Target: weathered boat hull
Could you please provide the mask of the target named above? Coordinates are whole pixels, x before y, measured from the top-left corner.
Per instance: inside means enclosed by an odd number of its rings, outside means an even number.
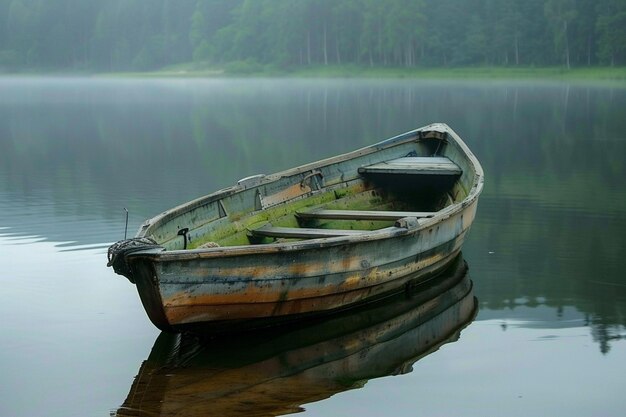
[[[300,319],[306,315],[332,312],[362,302],[386,296],[404,289],[405,285],[418,283],[442,271],[459,252],[474,214],[475,205],[425,232],[414,232],[399,236],[319,247],[315,246],[295,251],[220,258],[177,259],[162,262],[155,259],[136,257],[133,262],[146,262],[136,270],[148,272],[136,277],[140,295],[152,322],[163,330],[191,330],[216,331],[249,328]]]
[[[255,245],[238,245],[205,249],[184,250],[174,245],[173,250],[153,249],[140,250],[126,255],[125,260],[150,319],[160,329],[170,331],[228,331],[280,323],[318,314],[327,314],[393,294],[413,283],[419,283],[442,271],[459,252],[474,218],[483,180],[480,165],[460,139],[446,125],[433,125],[392,139],[375,146],[275,175],[267,180],[222,191],[175,209],[147,222],[137,236],[159,236],[167,234],[156,229],[157,225],[173,223],[171,219],[187,218],[198,208],[215,206],[212,210],[218,213],[218,221],[229,220],[232,202],[250,201],[237,218],[249,218],[251,213],[263,213],[266,205],[271,212],[316,196],[323,196],[356,182],[366,188],[369,180],[363,180],[357,171],[365,163],[376,163],[407,152],[415,152],[412,146],[430,135],[446,144],[447,154],[465,171],[452,192],[465,195],[427,218],[401,220],[393,226],[361,234]],[[303,186],[306,180],[324,172],[324,186]],[[180,240],[170,239],[172,243],[180,246]],[[197,230],[208,227],[200,224]]]

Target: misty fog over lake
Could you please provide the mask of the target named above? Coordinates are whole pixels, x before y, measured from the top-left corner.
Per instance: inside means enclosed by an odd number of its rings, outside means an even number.
[[[337,387],[306,386],[326,393],[310,403],[288,405],[305,409],[302,415],[413,416],[622,415],[626,405],[622,391],[626,381],[626,277],[622,262],[626,239],[626,87],[616,84],[527,81],[291,80],[283,79],[139,79],[0,77],[0,243],[2,331],[0,335],[0,416],[77,416],[118,414],[144,361],[165,343],[144,312],[133,285],[106,267],[106,247],[124,235],[124,208],[128,208],[130,236],[144,220],[178,204],[234,184],[238,179],[259,173],[268,174],[359,148],[433,122],[446,122],[463,138],[485,169],[485,188],[479,203],[477,217],[463,250],[480,311],[458,338],[396,370],[361,381],[336,381]],[[243,360],[254,370],[260,369],[261,346],[252,345],[244,358],[234,358],[235,351],[211,351],[210,359],[222,364]],[[233,405],[251,416],[262,397]],[[203,410],[211,413],[211,399]],[[165,403],[159,415],[168,415]]]

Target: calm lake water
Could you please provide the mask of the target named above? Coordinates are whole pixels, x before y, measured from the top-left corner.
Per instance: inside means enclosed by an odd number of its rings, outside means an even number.
[[[346,80],[125,80],[58,78],[0,78],[0,416],[91,416],[126,415],[122,404],[142,390],[148,410],[170,416],[179,401],[191,415],[271,415],[302,410],[309,416],[549,416],[622,416],[626,407],[626,278],[623,259],[626,248],[626,86],[545,82],[445,82]],[[365,310],[324,331],[300,329],[297,347],[286,334],[256,343],[245,339],[199,346],[160,334],[147,319],[133,286],[106,266],[106,246],[124,235],[124,206],[130,211],[129,235],[146,219],[175,205],[226,186],[255,173],[270,173],[360,147],[432,122],[446,122],[459,133],[483,164],[486,180],[475,223],[463,251],[480,311],[470,324],[441,347],[390,357],[418,339],[398,339],[398,346],[372,341],[332,366],[318,366],[340,346],[344,350],[355,331],[346,324],[376,316],[377,324],[410,322],[401,314],[384,318]],[[179,353],[179,360],[156,386],[133,384],[139,371]],[[409,336],[441,331],[440,315],[424,323],[411,325]],[[195,378],[193,398],[171,382],[176,378]],[[326,349],[303,371],[301,358],[316,345]]]

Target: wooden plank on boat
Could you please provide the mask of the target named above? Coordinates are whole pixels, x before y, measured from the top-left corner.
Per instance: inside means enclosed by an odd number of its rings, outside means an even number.
[[[420,212],[398,211],[366,210],[336,210],[318,209],[320,210],[305,211],[301,211],[296,214],[299,218],[316,219],[352,220],[370,220],[393,221],[407,217],[428,218],[434,216],[435,212]]]
[[[359,168],[358,171],[361,174],[393,174],[416,175],[441,175],[458,176],[462,174],[461,168],[448,158],[444,157],[404,157]]]
[[[249,231],[254,235],[279,238],[322,238],[344,236],[351,236],[360,235],[368,232],[369,231],[355,230],[331,229],[301,228],[278,227],[268,224],[260,228]]]

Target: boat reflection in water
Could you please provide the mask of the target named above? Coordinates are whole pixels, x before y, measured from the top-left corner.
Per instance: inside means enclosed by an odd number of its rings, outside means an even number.
[[[477,307],[465,262],[459,257],[444,275],[394,297],[343,314],[285,329],[267,331],[262,334],[243,334],[201,341],[198,337],[162,333],[157,339],[148,359],[142,364],[124,403],[113,416],[193,416],[220,415],[273,416],[303,411],[301,405],[324,399],[343,391],[362,387],[369,379],[411,372],[413,363],[447,343],[457,340],[461,330],[474,319]]]

